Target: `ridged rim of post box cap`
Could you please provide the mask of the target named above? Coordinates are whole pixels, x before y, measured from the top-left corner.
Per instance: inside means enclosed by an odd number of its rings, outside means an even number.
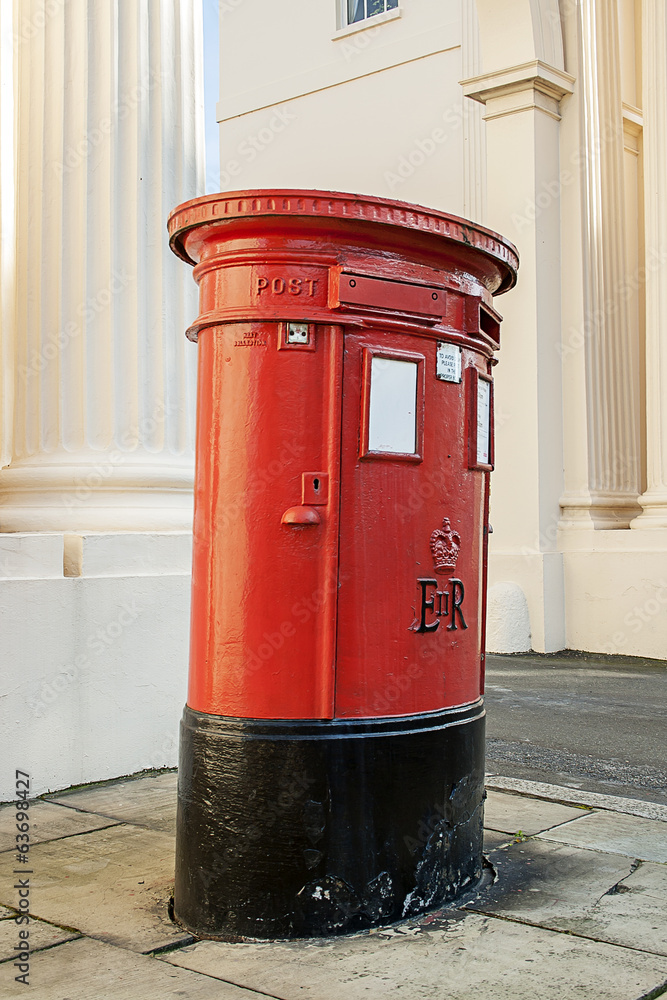
[[[494,265],[494,273],[485,274],[487,286],[493,294],[499,294],[512,288],[516,284],[519,256],[514,245],[496,232],[457,216],[411,203],[350,193],[299,189],[253,189],[212,194],[193,199],[178,206],[171,213],[168,220],[169,243],[173,252],[187,263],[199,263],[186,249],[185,236],[193,230],[203,226],[261,217],[327,219],[353,223],[358,228],[360,223],[373,223],[399,230],[408,230],[476,250]]]

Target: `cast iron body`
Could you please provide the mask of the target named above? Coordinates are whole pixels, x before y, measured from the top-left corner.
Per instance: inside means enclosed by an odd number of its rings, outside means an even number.
[[[181,744],[175,913],[183,924],[204,937],[265,937],[339,933],[391,921],[448,900],[480,874],[482,844],[484,628],[489,475],[493,462],[491,366],[500,326],[491,296],[514,285],[518,261],[514,249],[499,236],[456,218],[402,203],[328,192],[258,191],[208,196],[178,207],[168,220],[172,250],[196,267],[201,313],[187,334],[200,343],[190,680]]]

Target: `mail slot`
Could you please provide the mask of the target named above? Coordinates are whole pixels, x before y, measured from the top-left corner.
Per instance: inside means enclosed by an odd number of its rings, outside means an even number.
[[[411,315],[430,319],[434,322],[443,317],[445,292],[442,287],[388,279],[359,274],[341,273],[337,282],[333,279],[334,291],[333,306],[355,306],[376,311],[391,313],[398,311],[405,316]]]
[[[484,637],[489,478],[493,463],[493,364],[501,321],[491,301],[515,283],[518,260],[514,248],[495,233],[443,213],[397,202],[330,192],[280,190],[227,193],[197,199],[176,208],[168,220],[171,248],[193,267],[200,292],[200,313],[186,334],[198,343],[199,369],[189,696],[181,724],[175,911],[180,923],[201,937],[260,938],[338,934],[380,925],[441,905],[475,883],[481,872],[484,760]]]

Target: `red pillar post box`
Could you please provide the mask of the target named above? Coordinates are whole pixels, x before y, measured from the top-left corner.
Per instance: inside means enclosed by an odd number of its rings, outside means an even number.
[[[202,937],[286,937],[343,933],[411,916],[456,896],[481,874],[484,758],[484,633],[489,474],[493,466],[493,353],[499,346],[499,318],[491,297],[514,286],[518,255],[504,238],[461,219],[405,203],[332,192],[264,190],[206,196],[177,207],[169,218],[170,246],[193,270],[200,289],[200,314],[187,334],[200,345],[189,695],[181,728],[175,914],[180,923]]]

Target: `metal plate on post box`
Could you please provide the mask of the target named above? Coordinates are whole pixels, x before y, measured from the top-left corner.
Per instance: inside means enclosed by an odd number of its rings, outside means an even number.
[[[287,325],[287,344],[308,344],[309,340],[309,325],[306,323],[301,323],[289,322]]]
[[[302,473],[302,504],[311,506],[324,505],[328,504],[329,484],[329,474],[321,472]]]
[[[416,454],[417,447],[418,363],[376,356],[371,359],[371,370],[369,412],[369,433],[368,447],[371,452],[403,454]]]
[[[490,461],[490,424],[491,412],[490,408],[491,388],[490,381],[480,378],[477,384],[477,462],[481,465],[488,465]]]
[[[456,383],[461,383],[462,379],[462,359],[461,348],[456,345],[442,342],[438,342],[437,346],[436,361],[436,377],[441,380]]]
[[[404,315],[415,315],[435,321],[442,317],[445,309],[445,290],[439,287],[349,273],[341,273],[338,277],[338,305],[358,306],[398,312]]]

